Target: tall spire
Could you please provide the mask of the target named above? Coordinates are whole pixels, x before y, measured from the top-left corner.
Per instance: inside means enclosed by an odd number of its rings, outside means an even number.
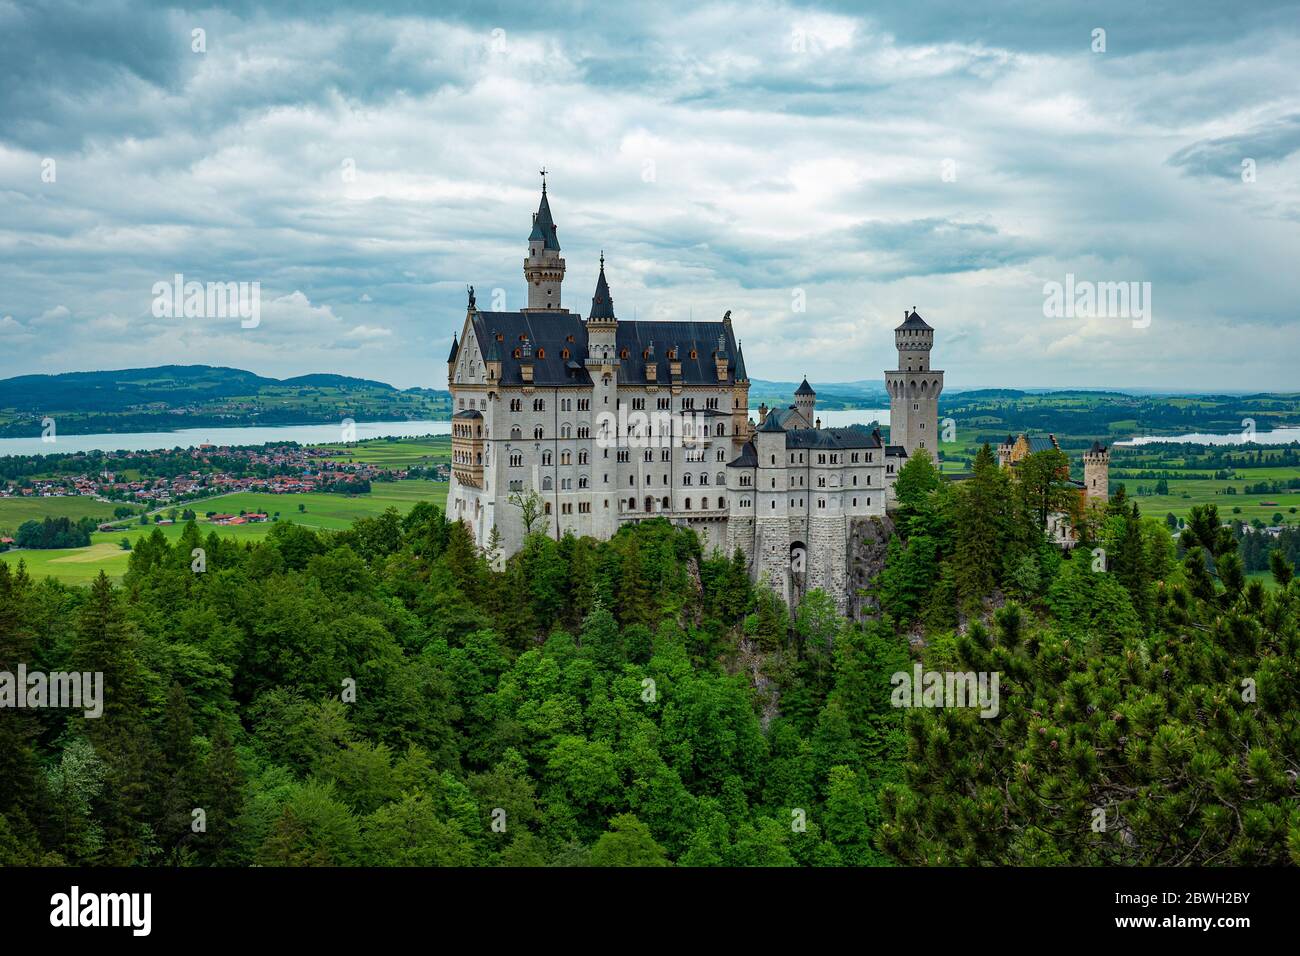
[[[604,257],[602,249],[600,257],[600,268],[596,288],[592,300],[592,305],[589,319],[614,319],[615,315],[604,269]]]
[[[540,172],[542,176],[542,192],[538,211],[533,218],[533,228],[529,238],[529,242],[542,241],[545,249],[555,251],[560,251],[556,226],[550,209],[545,180],[546,172],[544,167]]]
[[[547,172],[544,166],[539,172],[542,178],[542,190],[538,209],[532,218],[532,228],[528,243],[528,254],[524,261],[523,269],[527,288],[527,309],[542,311],[563,311],[561,303],[562,284],[565,271],[565,261],[560,254],[560,245],[548,198],[546,178]]]
[[[748,381],[747,371],[746,370],[740,341],[738,339],[737,344],[737,352],[735,366],[735,378],[737,382],[744,381]]]

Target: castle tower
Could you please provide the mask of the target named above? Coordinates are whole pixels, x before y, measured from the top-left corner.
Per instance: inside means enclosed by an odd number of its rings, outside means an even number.
[[[1012,463],[1012,455],[1015,444],[1015,439],[1009,434],[1005,441],[999,444],[997,448],[998,459],[1000,467],[1005,468],[1010,468]]]
[[[943,386],[943,371],[930,368],[930,355],[933,345],[933,330],[914,309],[894,331],[898,355],[898,369],[885,372],[886,386],[891,398],[890,444],[903,446],[910,457],[922,447],[937,464],[939,457],[939,434],[937,428],[937,402]]]
[[[816,395],[815,390],[809,385],[806,376],[795,392],[795,404],[796,410],[804,419],[810,428],[815,426],[815,413]]]
[[[762,426],[756,429],[754,439],[757,462],[754,492],[755,537],[752,564],[755,579],[766,578],[770,586],[789,606],[792,602],[791,583],[792,558],[788,501],[788,479],[785,468],[786,434],[774,416],[769,415]],[[797,556],[801,565],[806,562],[806,553]]]
[[[1095,441],[1092,446],[1083,456],[1085,493],[1088,500],[1098,500],[1104,503],[1108,501],[1108,474],[1110,455],[1108,448]]]
[[[734,454],[739,454],[745,442],[752,438],[752,430],[749,419],[748,406],[748,398],[750,383],[745,366],[742,345],[738,340],[735,364],[735,383],[732,395],[733,404],[731,433]],[[730,326],[730,311],[724,316],[724,325]]]
[[[591,408],[597,411],[593,422],[596,447],[608,455],[612,449],[621,447],[617,414],[618,400],[618,360],[617,337],[618,324],[604,270],[603,251],[600,257],[600,268],[589,316],[586,322],[588,345],[584,364],[592,382]],[[600,511],[593,523],[594,533],[612,535],[616,529],[617,509]]]
[[[565,271],[565,260],[561,257],[557,231],[549,206],[543,169],[542,194],[538,211],[533,217],[533,227],[529,239],[529,251],[523,267],[528,289],[528,310],[561,310],[561,288]]]

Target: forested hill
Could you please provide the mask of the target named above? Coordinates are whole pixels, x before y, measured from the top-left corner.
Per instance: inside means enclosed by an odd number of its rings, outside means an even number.
[[[448,392],[419,388],[400,390],[384,382],[331,374],[312,374],[283,379],[264,377],[245,370],[201,365],[171,365],[147,368],[23,376],[0,380],[0,437],[39,435],[43,417],[54,417],[59,434],[166,430],[189,427],[338,422],[343,417],[373,420],[444,419],[451,413]]]

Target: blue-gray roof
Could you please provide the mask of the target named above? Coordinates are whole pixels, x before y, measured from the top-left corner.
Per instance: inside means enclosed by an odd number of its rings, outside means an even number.
[[[558,242],[557,228],[553,221],[545,186],[543,185],[542,195],[538,211],[534,218],[533,228],[529,238],[529,242],[539,240],[544,241],[544,248],[549,250],[560,251],[560,246]]]
[[[502,364],[502,385],[524,385],[514,353],[523,346],[525,335],[533,351],[533,383],[540,386],[590,386],[591,379],[584,365],[588,344],[586,323],[576,314],[562,311],[475,312],[470,322],[484,355],[490,360],[495,349]],[[617,361],[620,383],[645,384],[647,365],[657,366],[656,381],[667,386],[671,381],[669,351],[675,347],[681,367],[680,382],[685,385],[726,385],[735,383],[735,365],[729,359],[727,377],[719,382],[714,357],[720,334],[726,347],[734,341],[731,331],[720,322],[620,321],[616,333],[617,355],[626,350],[628,356]]]
[[[926,330],[933,331],[932,327],[925,322],[914,309],[905,318],[904,322],[897,327],[896,330],[911,329]]]

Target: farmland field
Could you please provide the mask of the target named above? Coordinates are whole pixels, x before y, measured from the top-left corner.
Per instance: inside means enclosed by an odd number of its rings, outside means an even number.
[[[240,541],[256,541],[266,538],[274,522],[231,526],[214,526],[202,516],[207,511],[230,513],[264,511],[273,515],[278,511],[282,520],[321,530],[344,530],[358,518],[375,516],[392,506],[405,513],[420,501],[429,501],[441,508],[446,504],[447,483],[414,480],[392,483],[375,483],[371,494],[354,497],[322,493],[279,495],[260,493],[240,493],[211,498],[189,505],[200,514],[198,524],[205,537],[209,531]],[[127,567],[130,553],[119,546],[123,536],[133,541],[158,529],[170,540],[178,539],[184,529],[181,523],[163,526],[132,523],[123,530],[93,534],[91,547],[77,549],[19,550],[0,554],[0,559],[15,567],[20,559],[25,563],[29,574],[36,578],[52,576],[65,583],[76,585],[90,583],[102,568],[114,579],[120,579]],[[300,513],[297,508],[300,502],[307,509]],[[61,499],[36,499],[54,502]]]
[[[12,497],[0,498],[0,530],[13,531],[26,520],[65,517],[75,520],[84,517],[109,520],[113,518],[114,508],[123,506],[123,502],[104,502],[88,496],[60,496],[56,497]],[[131,505],[135,510],[139,510],[139,506]]]
[[[450,436],[428,436],[430,437],[374,439],[350,444],[326,444],[319,447],[343,451],[346,455],[340,461],[368,463],[390,468],[403,468],[415,465],[426,466],[450,461],[451,449]]]

